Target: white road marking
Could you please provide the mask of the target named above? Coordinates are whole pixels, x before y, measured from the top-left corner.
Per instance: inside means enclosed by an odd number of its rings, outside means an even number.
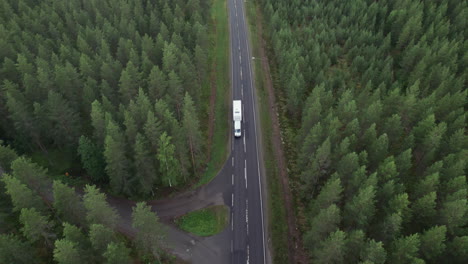
[[[232,174],[232,185],[234,185],[234,174]]]
[[[242,63],[241,56],[240,54],[239,57],[240,65]]]
[[[249,264],[249,245],[247,245],[247,262],[245,263]]]
[[[244,145],[244,153],[246,153],[246,148],[245,135],[245,131],[244,133],[243,141]]]
[[[244,170],[245,178],[245,187],[247,190],[247,171],[245,166]]]
[[[232,166],[234,166],[234,157],[232,157]]]
[[[247,232],[247,236],[249,233],[249,228],[248,213],[248,201],[246,198],[246,222],[247,230],[246,228]]]
[[[234,205],[234,193],[232,193],[232,208]]]
[[[253,125],[254,123],[254,133],[256,145],[257,168],[258,179],[259,185],[259,193],[260,199],[262,227],[263,255],[263,263],[266,263],[265,238],[264,223],[263,206],[262,187],[260,170],[258,150],[257,134],[256,127],[255,102],[253,94],[254,90],[254,86],[253,82],[251,66],[250,59],[247,63],[249,72],[251,85],[252,89],[251,88],[252,107],[254,112],[253,116],[254,120]],[[248,43],[248,35],[244,40],[246,44],[246,49],[248,57],[252,57]],[[244,5],[242,5],[241,15],[243,16],[245,11]],[[247,256],[247,264],[249,261],[248,254]],[[246,22],[244,19],[244,26],[247,28],[245,24]]]
[[[242,66],[240,69],[240,79],[243,80],[243,78],[242,75],[243,77],[242,70]]]

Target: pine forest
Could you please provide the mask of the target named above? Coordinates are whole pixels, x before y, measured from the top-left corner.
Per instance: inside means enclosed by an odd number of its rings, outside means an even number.
[[[202,87],[209,85],[209,50],[211,45],[208,24],[211,1],[205,0],[116,0],[0,0],[0,173],[5,172],[0,181],[0,263],[134,263],[135,258],[143,263],[172,263],[161,249],[162,230],[157,217],[145,203],[139,203],[133,210],[131,224],[137,231],[134,245],[115,230],[120,215],[106,201],[106,196],[100,189],[117,196],[139,198],[160,197],[166,193],[194,182],[205,166],[206,130],[200,130],[200,125],[208,119],[207,108],[209,96],[203,96]],[[88,184],[81,189],[82,199],[69,184],[78,176]],[[47,170],[43,167],[59,168],[64,164],[70,165],[70,171]]]
[[[203,105],[200,89],[207,81],[207,50],[210,45],[206,25],[207,1],[192,0],[168,1],[108,1],[86,0],[58,1],[19,1],[1,0],[0,17],[0,48],[2,89],[0,95],[0,114],[1,120],[0,135],[18,151],[22,153],[40,152],[45,153],[58,150],[62,153],[71,153],[69,158],[81,165],[92,180],[97,183],[108,183],[115,194],[148,196],[158,187],[173,187],[188,181],[200,168],[202,159],[192,157],[204,154],[204,135],[198,128],[200,118],[206,118],[205,109],[196,109],[195,105]]]
[[[297,0],[261,0],[261,7],[264,14],[269,48],[275,67],[275,81],[285,118],[282,125],[289,144],[288,162],[292,173],[293,187],[299,205],[296,209],[297,220],[303,234],[302,241],[312,263],[468,263],[467,149],[466,122],[468,59],[468,2],[456,0],[423,1],[409,0],[354,0],[350,1],[330,0],[301,1]]]

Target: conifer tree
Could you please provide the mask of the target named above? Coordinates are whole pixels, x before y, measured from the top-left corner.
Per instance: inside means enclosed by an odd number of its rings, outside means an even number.
[[[54,196],[53,206],[60,218],[64,221],[78,225],[83,224],[83,220],[85,216],[85,209],[83,204],[80,198],[73,188],[69,187],[56,179],[53,183],[53,198]]]
[[[101,255],[105,253],[110,243],[114,242],[116,241],[114,232],[111,229],[100,224],[93,224],[90,226],[89,235],[89,239],[93,248]]]
[[[198,118],[196,114],[197,113],[193,102],[190,95],[186,92],[184,99],[184,103],[182,111],[183,117],[182,124],[189,148],[191,156],[193,170],[196,172],[200,165],[203,160],[202,145],[202,137],[200,129],[199,124]]]
[[[24,157],[20,157],[11,163],[12,175],[23,183],[27,185],[30,189],[41,195],[45,193],[49,183],[49,181],[47,173],[47,169],[43,168],[37,164],[32,162],[30,159]]]
[[[149,97],[154,101],[158,99],[160,99],[166,94],[167,90],[167,78],[166,76],[160,69],[156,64],[151,70],[151,71],[148,77],[147,84],[148,89],[149,93]]]
[[[343,218],[345,224],[350,227],[361,229],[365,229],[372,220],[375,213],[375,186],[370,185],[362,188],[357,193],[350,202],[346,203],[344,210]]]
[[[77,150],[84,168],[85,168],[87,172],[95,182],[103,182],[106,180],[105,167],[106,166],[103,154],[103,150],[94,143],[86,136],[82,135],[79,140],[79,145]]]
[[[160,253],[161,247],[165,245],[165,240],[166,232],[160,222],[158,217],[155,213],[151,211],[151,207],[147,205],[143,202],[139,202],[133,209],[132,218],[132,225],[137,231],[136,243],[144,252],[152,254],[157,257],[160,262]]]
[[[34,208],[40,211],[44,211],[45,207],[44,203],[39,196],[30,189],[24,184],[21,183],[18,179],[7,174],[3,174],[2,179],[3,183],[5,184],[6,194],[10,195],[13,206],[13,210],[18,212],[25,208]]]
[[[164,185],[172,187],[174,185],[178,185],[178,181],[179,167],[176,160],[175,156],[175,148],[171,141],[171,137],[167,135],[164,131],[163,134],[161,134],[158,146],[158,151],[157,158],[160,164],[161,179]]]
[[[100,102],[96,100],[92,103],[91,114],[91,123],[94,129],[93,135],[95,140],[97,141],[98,145],[104,146],[104,142],[106,134],[106,129],[105,114],[103,110],[103,108]]]
[[[129,179],[129,167],[130,163],[126,155],[126,144],[125,139],[119,127],[111,120],[109,120],[106,129],[106,134],[104,150],[104,155],[106,163],[106,172],[109,177],[112,190],[117,193],[122,193],[127,191],[129,187],[127,184]]]
[[[106,195],[100,192],[96,187],[88,184],[85,188],[85,193],[83,197],[83,201],[87,212],[86,218],[89,224],[101,224],[109,228],[114,228],[119,220],[119,217],[115,209],[109,205],[106,201]]]
[[[2,140],[0,140],[0,166],[4,171],[8,172],[10,171],[12,162],[18,158],[18,156],[14,149],[13,149],[9,146],[4,144]]]
[[[414,234],[409,236],[399,238],[393,242],[390,257],[389,259],[390,263],[424,263],[419,257],[418,252],[420,248],[420,239],[418,234]]]
[[[21,240],[18,236],[10,234],[0,234],[0,263],[17,263],[21,264],[34,263],[35,257],[33,253],[34,251],[30,244]]]
[[[134,147],[134,154],[135,170],[136,174],[135,177],[138,182],[138,189],[140,193],[146,196],[150,194],[153,190],[153,185],[156,181],[156,172],[153,163],[154,161],[150,155],[151,153],[148,149],[148,144],[146,138],[142,135],[139,132],[136,136],[136,141]]]
[[[22,208],[20,215],[20,222],[22,226],[21,230],[24,236],[32,243],[34,243],[40,240],[44,241],[47,245],[51,243],[50,239],[52,238],[51,228],[52,228],[51,222],[48,221],[46,217],[40,214],[36,209],[32,208]]]
[[[121,76],[119,82],[119,90],[121,97],[121,102],[128,104],[132,98],[134,98],[138,91],[140,77],[139,76],[138,70],[134,64],[131,61],[127,63],[126,68],[122,71]]]
[[[317,215],[312,218],[310,224],[310,229],[304,236],[304,242],[307,248],[312,249],[316,248],[317,243],[324,239],[332,232],[336,231],[341,220],[340,209],[335,205],[337,204],[333,204],[327,208],[320,210]]]
[[[340,230],[331,233],[327,239],[323,240],[317,248],[313,253],[313,257],[314,263],[345,263],[345,247],[346,233]]]
[[[54,259],[57,263],[62,264],[77,264],[82,263],[82,261],[80,253],[77,247],[76,243],[70,241],[65,239],[60,239],[62,240],[56,240],[55,242],[54,255]]]
[[[130,251],[122,242],[118,243],[112,242],[108,244],[106,251],[103,255],[106,259],[105,263],[110,264],[129,264],[133,263],[133,262],[130,256]]]
[[[447,230],[445,226],[435,226],[430,229],[425,231],[420,237],[421,243],[421,253],[425,260],[431,262],[436,262],[436,257],[437,257],[444,253],[446,246],[445,247],[446,233]]]

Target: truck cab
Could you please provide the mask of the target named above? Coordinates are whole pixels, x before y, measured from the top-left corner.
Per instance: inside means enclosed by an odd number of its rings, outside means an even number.
[[[241,122],[239,121],[235,121],[234,124],[234,136],[237,137],[241,137]]]

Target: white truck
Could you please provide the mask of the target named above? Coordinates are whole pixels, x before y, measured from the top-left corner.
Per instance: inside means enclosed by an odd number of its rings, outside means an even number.
[[[241,137],[241,130],[242,112],[242,105],[241,100],[234,100],[233,103],[233,113],[234,131],[234,136],[237,137]]]

